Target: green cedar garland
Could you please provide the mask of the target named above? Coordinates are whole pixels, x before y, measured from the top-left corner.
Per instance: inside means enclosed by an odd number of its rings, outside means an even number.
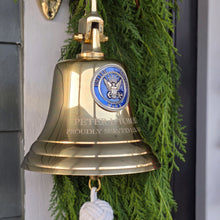
[[[174,199],[170,184],[172,172],[174,168],[179,170],[178,166],[175,161],[175,158],[179,158],[184,161],[184,156],[186,140],[185,134],[181,125],[181,115],[179,114],[180,100],[177,94],[177,90],[180,75],[175,55],[177,51],[174,45],[171,35],[174,31],[173,20],[173,16],[177,8],[177,0],[98,0],[98,10],[105,22],[105,33],[109,38],[109,42],[103,43],[102,48],[107,58],[118,60],[125,64],[130,83],[131,91],[131,99],[130,103],[134,114],[137,118],[142,129],[142,135],[158,157],[162,165],[160,169],[154,172],[131,175],[102,177],[102,188],[99,194],[99,198],[109,202],[114,210],[115,219],[124,220],[172,220],[171,211],[176,210],[177,205]],[[51,195],[51,205],[50,209],[55,220],[78,220],[79,210],[83,203],[89,200],[88,177],[54,176],[54,186]],[[70,0],[70,18],[68,26],[68,32],[72,34],[77,33],[78,19],[83,16],[85,8],[85,0]],[[66,46],[62,49],[62,59],[74,59],[76,55],[80,50],[80,44],[69,39]]]

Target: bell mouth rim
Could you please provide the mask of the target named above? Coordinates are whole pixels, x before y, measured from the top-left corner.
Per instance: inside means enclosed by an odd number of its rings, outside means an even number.
[[[32,147],[28,154],[25,157],[22,167],[27,170],[57,175],[87,176],[103,176],[132,174],[152,171],[158,169],[160,165],[158,158],[154,155],[150,147],[146,143],[142,142],[136,142],[136,144],[134,143],[118,145],[119,144],[111,145],[113,144],[105,145],[99,145],[93,148],[99,153],[95,153],[88,148],[88,144],[84,149],[81,144],[81,146],[77,146],[65,145],[67,149],[64,149],[62,145],[58,145],[56,150],[54,144],[48,145],[42,145],[41,150],[38,145],[32,145]],[[67,152],[69,156],[69,151],[72,152],[72,157],[67,156]],[[125,153],[124,149],[128,149]],[[38,144],[43,144],[42,142]],[[132,150],[135,148],[137,150]]]
[[[78,170],[60,169],[54,168],[40,167],[28,164],[24,161],[21,166],[24,169],[28,171],[39,172],[44,174],[59,175],[78,176],[95,176],[100,177],[107,176],[126,175],[136,174],[149,172],[157,170],[161,167],[161,165],[157,160],[157,162],[146,165],[129,168],[127,167],[115,169],[115,167],[110,169],[93,169],[87,170],[89,169],[82,170]]]

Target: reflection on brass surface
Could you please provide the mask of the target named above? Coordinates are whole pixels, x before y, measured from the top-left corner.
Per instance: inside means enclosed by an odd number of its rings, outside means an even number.
[[[116,61],[106,60],[95,60],[91,61],[83,60],[69,60],[58,63],[55,69],[51,100],[49,112],[46,124],[38,139],[32,146],[30,151],[25,158],[23,165],[24,169],[46,173],[56,174],[97,176],[133,173],[137,173],[155,170],[160,166],[158,160],[153,154],[150,148],[142,139],[139,134],[139,130],[137,120],[131,116],[129,105],[122,110],[113,112],[104,110],[95,102],[90,89],[92,79],[97,69],[105,65],[113,63],[118,65],[122,65]]]
[[[92,1],[92,12],[87,16],[81,20],[79,29],[85,39],[82,43],[82,53],[78,55],[78,59],[74,60],[68,60],[58,63],[55,68],[51,99],[49,111],[45,127],[38,138],[31,147],[23,162],[22,167],[28,170],[52,174],[63,175],[92,176],[115,175],[128,174],[146,172],[158,169],[160,165],[157,159],[152,152],[150,147],[143,141],[139,133],[140,129],[137,122],[136,118],[132,116],[127,102],[129,95],[125,100],[122,91],[129,91],[126,74],[119,71],[124,68],[119,62],[111,60],[105,60],[101,54],[100,44],[103,34],[103,21],[97,14],[95,5],[96,1]],[[94,86],[101,85],[101,80],[99,81],[98,75],[103,80],[102,87],[95,89],[100,92],[103,88],[104,93],[100,93],[100,97],[97,97],[104,100],[103,105],[97,104],[97,100],[94,99]],[[108,96],[113,101],[117,99],[117,104],[111,104],[111,102],[104,103]],[[104,67],[111,68],[110,73],[106,72],[100,73],[100,70],[106,71]],[[110,105],[113,110],[106,110],[105,105]],[[121,109],[122,101],[124,101],[124,107]],[[97,79],[94,84],[92,79]],[[84,42],[88,39],[88,43]]]
[[[116,158],[88,158],[84,159],[80,158],[76,158],[74,159],[70,158],[44,157],[31,153],[27,156],[30,157],[32,161],[29,165],[27,162],[23,168],[39,172],[55,174],[60,175],[95,176],[111,175],[115,175],[130,174],[135,173],[148,172],[159,168],[158,164],[154,162],[155,158],[152,154],[147,155],[143,156],[130,157]]]
[[[58,11],[61,4],[62,0],[37,0],[37,3],[41,11],[46,19],[50,20],[54,19],[54,18],[56,15]]]
[[[117,142],[111,141],[104,141],[98,142],[100,141],[93,142],[85,141],[87,142],[79,141],[81,142],[65,141],[52,141],[44,140],[40,140],[40,142],[52,143],[63,144],[76,144],[74,145],[81,144],[87,145],[96,144],[116,144],[131,143],[135,143],[143,141],[141,140],[129,140],[115,141]]]

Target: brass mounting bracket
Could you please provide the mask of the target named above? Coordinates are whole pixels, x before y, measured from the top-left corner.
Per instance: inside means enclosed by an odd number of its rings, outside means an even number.
[[[62,0],[36,0],[39,7],[44,17],[49,20],[53,20],[57,13],[59,9],[62,2]]]

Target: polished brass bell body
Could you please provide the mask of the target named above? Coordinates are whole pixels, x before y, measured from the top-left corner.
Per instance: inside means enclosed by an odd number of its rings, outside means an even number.
[[[158,160],[153,154],[150,148],[142,139],[139,133],[139,128],[136,120],[131,114],[128,103],[129,97],[129,87],[123,65],[118,62],[110,60],[105,60],[100,48],[100,42],[108,39],[103,35],[104,30],[103,21],[98,15],[96,11],[96,1],[91,1],[91,13],[80,20],[79,32],[81,32],[73,38],[82,42],[82,52],[78,55],[76,60],[69,60],[58,63],[55,69],[51,101],[48,117],[44,128],[38,139],[32,146],[28,154],[26,155],[22,167],[28,170],[52,174],[86,176],[95,176],[129,174],[145,172],[154,170],[160,167]]]

